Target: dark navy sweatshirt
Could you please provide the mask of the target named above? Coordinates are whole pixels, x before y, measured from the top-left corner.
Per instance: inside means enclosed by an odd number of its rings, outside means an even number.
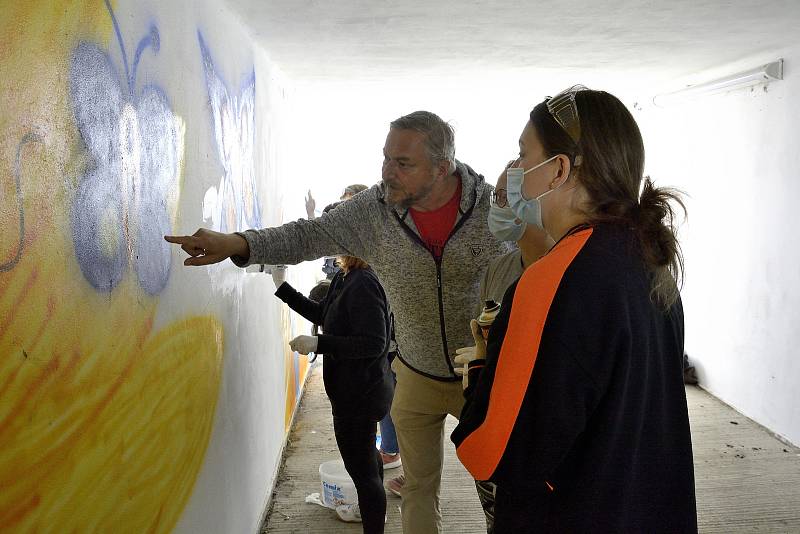
[[[452,435],[460,459],[477,480],[494,480],[502,491],[523,503],[535,518],[527,532],[614,532],[681,533],[697,531],[692,448],[682,371],[684,331],[681,301],[666,311],[651,300],[651,277],[645,266],[633,231],[616,225],[604,224],[577,230],[561,240],[548,254],[527,269],[518,282],[510,287],[488,337],[486,360],[472,362],[466,403],[459,423]]]

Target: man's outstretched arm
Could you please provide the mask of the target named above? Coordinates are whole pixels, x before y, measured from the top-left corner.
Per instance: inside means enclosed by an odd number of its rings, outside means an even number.
[[[164,236],[169,242],[179,244],[192,258],[185,260],[184,265],[206,265],[219,262],[229,258],[240,268],[252,263],[275,264],[294,264],[327,256],[342,254],[353,255],[371,262],[371,252],[378,248],[376,220],[383,217],[377,208],[376,191],[370,195],[360,195],[313,220],[302,219],[274,227],[228,234],[201,229],[191,236]]]

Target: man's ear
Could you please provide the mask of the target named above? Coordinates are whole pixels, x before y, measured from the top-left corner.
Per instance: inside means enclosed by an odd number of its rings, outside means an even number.
[[[442,179],[450,174],[450,162],[447,160],[440,160],[437,166],[437,178]]]

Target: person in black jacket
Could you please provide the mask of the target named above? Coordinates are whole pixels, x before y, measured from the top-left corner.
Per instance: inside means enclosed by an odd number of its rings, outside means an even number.
[[[613,95],[577,86],[534,107],[520,140],[520,158],[507,172],[509,205],[523,222],[544,228],[557,243],[507,290],[485,346],[474,320],[475,358],[468,362],[467,402],[452,436],[459,458],[476,479],[496,482],[495,533],[598,532],[694,533],[697,529],[692,448],[682,369],[684,335],[683,312],[678,287],[682,272],[682,259],[673,224],[673,202],[684,206],[675,192],[656,187],[644,176],[644,147],[638,127],[625,106]]]
[[[303,354],[314,352],[324,355],[323,377],[325,388],[331,403],[335,436],[346,470],[353,480],[358,496],[358,505],[344,505],[337,507],[337,516],[346,521],[362,521],[364,534],[383,533],[386,508],[386,497],[383,487],[383,464],[376,445],[376,425],[389,411],[393,394],[393,381],[387,357],[390,341],[390,316],[387,298],[376,274],[363,260],[350,256],[339,257],[340,270],[332,279],[327,295],[318,303],[306,298],[285,282],[277,289],[276,295],[309,321],[322,326],[324,333],[317,336],[300,335],[290,342],[291,348]]]

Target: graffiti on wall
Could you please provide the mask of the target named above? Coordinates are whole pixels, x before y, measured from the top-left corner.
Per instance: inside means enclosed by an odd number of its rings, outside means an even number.
[[[261,218],[257,194],[254,161],[255,127],[255,72],[248,75],[237,92],[229,90],[227,85],[218,73],[210,51],[200,31],[197,32],[205,76],[215,142],[219,160],[223,169],[218,188],[212,186],[205,194],[203,205],[203,216],[216,231],[229,232],[261,227]]]
[[[136,82],[141,58],[160,49],[158,26],[147,24],[129,66],[121,27],[109,2],[98,0],[49,0],[9,3],[0,22],[0,128],[0,218],[3,223],[0,280],[0,530],[16,532],[171,532],[181,517],[205,457],[218,398],[224,345],[222,323],[214,316],[156,314],[169,279],[170,253],[164,251],[161,235],[172,228],[183,150],[182,124],[161,88]],[[106,44],[116,39],[122,53],[121,67],[116,67]]]
[[[230,232],[263,227],[258,199],[254,161],[255,133],[255,97],[256,83],[254,71],[246,76],[237,91],[231,90],[218,71],[210,49],[202,33],[198,30],[197,35],[205,78],[215,147],[223,171],[218,186],[212,186],[206,192],[203,203],[203,217],[215,231]],[[285,430],[288,432],[309,366],[307,358],[289,350],[289,339],[300,330],[285,306],[281,310],[281,330],[283,335],[285,382]],[[233,288],[241,292],[241,276],[224,280],[219,277],[212,277],[212,282],[218,290],[229,291]],[[221,266],[211,266],[211,270],[220,270]]]
[[[21,170],[23,149],[27,144],[35,142],[42,142],[42,137],[35,133],[29,132],[24,135],[17,148],[14,166],[14,197],[17,205],[18,221],[18,239],[15,247],[15,251],[7,261],[0,263],[0,272],[8,271],[14,268],[19,262],[23,253],[25,238],[25,227],[24,208],[21,178]]]
[[[70,91],[76,122],[93,164],[80,179],[72,210],[73,238],[78,261],[86,279],[98,290],[108,292],[118,285],[130,264],[142,287],[148,294],[155,295],[163,290],[169,278],[171,251],[161,236],[169,233],[170,222],[165,200],[175,188],[178,172],[179,135],[175,119],[163,90],[153,84],[136,89],[136,76],[141,55],[149,48],[156,54],[160,47],[159,31],[154,24],[140,40],[130,67],[119,25],[110,6],[106,1],[121,52],[125,75],[122,80],[108,54],[94,43],[82,42],[75,48],[70,68]]]

